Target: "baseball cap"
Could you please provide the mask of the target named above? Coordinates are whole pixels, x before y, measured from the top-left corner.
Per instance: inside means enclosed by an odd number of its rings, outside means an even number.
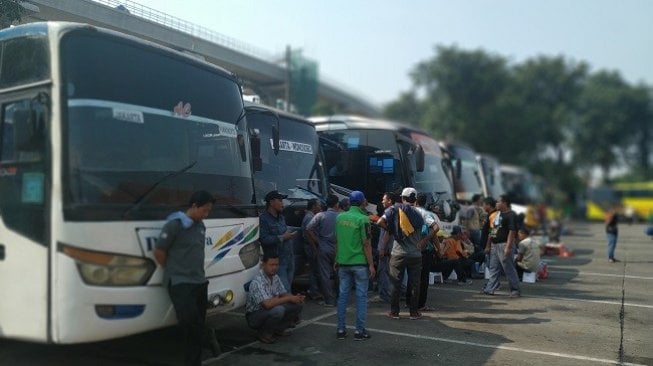
[[[363,192],[359,191],[352,191],[349,195],[350,202],[353,204],[356,203],[360,204],[361,203],[365,200],[365,196],[364,196]]]
[[[270,202],[274,199],[284,199],[288,197],[287,195],[284,195],[280,193],[276,190],[274,190],[269,192],[265,195],[264,201],[265,200],[266,202]]]
[[[411,197],[411,195],[416,198],[417,194],[417,192],[414,188],[410,187],[407,187],[403,189],[401,195],[403,197]]]

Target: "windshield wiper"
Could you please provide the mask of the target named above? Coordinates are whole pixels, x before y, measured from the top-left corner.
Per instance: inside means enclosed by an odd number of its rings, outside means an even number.
[[[193,167],[198,163],[195,160],[194,162],[174,172],[168,174],[163,177],[150,186],[143,194],[136,199],[130,208],[123,213],[122,218],[127,218],[128,214],[137,209],[141,206],[156,188],[162,183],[169,179],[177,176],[185,172]]]
[[[323,198],[320,195],[310,190],[297,185],[297,186],[294,187],[308,193],[312,195],[321,200]]]

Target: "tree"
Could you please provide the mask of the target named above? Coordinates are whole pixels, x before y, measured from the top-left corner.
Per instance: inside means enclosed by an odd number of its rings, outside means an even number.
[[[630,89],[627,84],[617,72],[600,71],[591,75],[579,99],[579,118],[575,126],[573,147],[575,162],[581,167],[599,166],[602,171],[604,180],[608,180],[612,168],[620,162],[620,150],[631,140],[630,136],[631,132],[626,126],[631,123],[627,107]]]
[[[509,81],[509,74],[506,61],[503,57],[488,54],[481,50],[469,51],[461,50],[454,46],[450,47],[438,46],[434,57],[418,64],[411,74],[416,90],[423,90],[425,97],[420,125],[425,128],[434,132],[437,138],[445,138],[463,140],[477,148],[486,144],[489,138],[496,137],[495,128],[496,116],[492,112],[496,103]]]
[[[417,95],[411,91],[402,93],[397,100],[389,103],[384,108],[384,114],[387,118],[410,124],[419,128],[422,114],[422,102],[418,100]]]
[[[0,0],[0,29],[8,27],[16,21],[20,22],[21,18],[25,11],[25,8],[21,5],[19,0]]]

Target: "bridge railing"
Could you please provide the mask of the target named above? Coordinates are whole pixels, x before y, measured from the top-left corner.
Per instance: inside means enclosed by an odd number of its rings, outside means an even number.
[[[137,3],[129,0],[91,0],[94,2],[99,3],[112,8],[118,11],[128,12],[129,14],[173,29],[229,48],[260,59],[268,61],[274,59],[273,55],[267,51],[201,26],[192,23],[149,7]]]

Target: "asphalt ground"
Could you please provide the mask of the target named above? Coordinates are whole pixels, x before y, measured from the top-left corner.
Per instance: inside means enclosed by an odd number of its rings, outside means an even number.
[[[522,283],[522,298],[508,297],[506,280],[502,278],[502,288],[491,297],[480,293],[484,280],[475,280],[470,286],[460,286],[455,283],[436,284],[429,287],[428,305],[436,309],[418,320],[409,320],[407,309],[399,320],[387,318],[388,304],[370,301],[368,308],[368,330],[373,337],[367,341],[353,340],[354,311],[352,294],[348,315],[349,335],[345,340],[336,340],[336,310],[311,301],[305,305],[302,316],[303,322],[287,337],[280,338],[275,344],[263,344],[255,340],[255,332],[247,327],[242,310],[213,317],[208,321],[217,331],[224,353],[214,358],[207,354],[203,365],[436,365],[593,365],[600,364],[653,365],[653,294],[650,289],[653,282],[653,239],[644,235],[645,225],[621,225],[616,255],[620,262],[607,262],[605,233],[601,224],[573,223],[569,225],[571,233],[562,237],[563,243],[574,251],[574,257],[544,256],[549,266],[549,278],[532,284]],[[117,340],[72,346],[41,345],[0,339],[0,365],[175,365],[181,362],[176,330],[168,328]]]

